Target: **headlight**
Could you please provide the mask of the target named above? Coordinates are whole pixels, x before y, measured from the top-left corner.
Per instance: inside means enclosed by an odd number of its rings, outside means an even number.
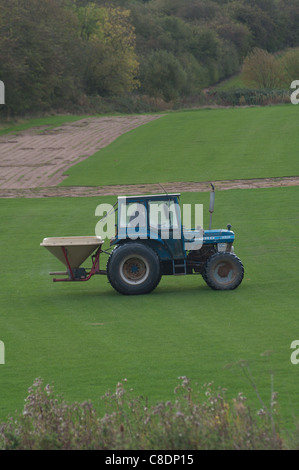
[[[217,247],[218,252],[223,252],[227,251],[227,245],[229,244],[225,243],[219,243],[218,242]]]
[[[232,244],[230,243],[218,243],[217,246],[217,251],[220,252],[234,252],[234,248]]]

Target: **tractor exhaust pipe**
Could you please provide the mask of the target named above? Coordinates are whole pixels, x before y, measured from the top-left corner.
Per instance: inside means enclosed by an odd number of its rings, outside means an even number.
[[[209,207],[210,217],[209,230],[211,230],[212,226],[212,215],[214,211],[215,195],[215,188],[213,184],[211,183],[212,190],[210,194],[210,202]]]

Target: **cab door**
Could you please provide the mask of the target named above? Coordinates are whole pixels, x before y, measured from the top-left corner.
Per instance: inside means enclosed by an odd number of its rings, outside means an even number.
[[[158,240],[166,246],[170,254],[173,259],[182,259],[185,257],[185,253],[182,232],[180,209],[179,204],[173,199],[159,201],[150,201],[148,205],[149,219],[149,226],[150,234],[149,238],[153,240]]]

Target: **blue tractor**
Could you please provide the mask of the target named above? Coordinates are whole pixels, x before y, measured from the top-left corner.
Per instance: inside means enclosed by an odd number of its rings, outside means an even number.
[[[231,290],[237,288],[242,281],[244,274],[244,268],[242,262],[234,253],[233,244],[235,236],[229,224],[226,229],[212,230],[211,225],[211,220],[214,207],[215,194],[213,184],[210,201],[210,226],[208,230],[203,230],[200,226],[193,229],[187,229],[183,226],[179,202],[180,194],[169,194],[142,196],[118,197],[116,236],[110,241],[112,249],[108,259],[106,272],[110,283],[115,290],[122,294],[129,295],[146,294],[154,290],[158,284],[162,276],[167,275],[179,276],[183,275],[200,274],[210,288],[217,290]]]

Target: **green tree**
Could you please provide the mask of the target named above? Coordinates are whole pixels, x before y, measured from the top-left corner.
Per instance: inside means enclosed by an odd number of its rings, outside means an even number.
[[[220,54],[220,43],[217,34],[206,26],[193,26],[193,35],[192,42],[190,45],[190,50],[191,52],[197,60],[206,70],[207,82],[206,86],[218,82],[220,77],[218,67],[218,61]]]
[[[212,25],[219,38],[221,42],[230,43],[235,46],[235,48],[241,61],[242,62],[252,48],[252,34],[247,25],[234,21],[227,16],[220,15],[222,16],[217,18]]]
[[[81,38],[88,41],[92,37],[97,37],[103,39],[102,28],[100,27],[103,22],[104,16],[104,9],[99,7],[94,3],[88,3],[84,6],[78,6],[74,5],[74,10],[77,14],[80,26],[80,34]]]
[[[238,72],[240,67],[240,62],[237,49],[233,43],[227,42],[221,42],[219,56],[217,63],[218,72],[219,76],[219,80],[223,79],[232,75]]]
[[[165,16],[160,19],[156,20],[161,27],[162,32],[163,30],[163,35],[161,35],[162,43],[161,45],[163,49],[167,49],[169,52],[173,52],[176,55],[183,52],[187,49],[190,42],[192,38],[192,31],[189,25],[181,19],[174,16]],[[164,39],[164,45],[162,37]]]
[[[219,41],[216,32],[205,26],[194,26],[192,29],[193,34],[192,41],[190,45],[190,49],[193,54],[200,62],[205,63],[211,60],[217,60],[219,51]]]
[[[150,96],[161,97],[167,102],[176,99],[181,93],[186,85],[187,75],[178,59],[170,52],[164,50],[160,50],[151,53],[148,57],[141,70],[141,75],[142,91]]]
[[[38,0],[0,0],[0,75],[6,86],[6,112],[11,113],[18,113],[27,110],[48,108],[58,103],[62,104],[70,99],[75,99],[81,88],[79,64],[80,46],[78,41],[77,30],[78,24],[77,19],[67,7],[68,3],[63,0],[48,0],[42,2]]]
[[[84,82],[85,88],[88,94],[112,95],[119,95],[131,91],[136,88],[139,84],[136,78],[139,65],[135,50],[136,39],[134,29],[130,21],[130,11],[119,8],[111,8],[99,7],[95,3],[91,3],[86,6],[78,8],[77,12],[80,23],[81,37],[87,41],[86,51],[86,55],[84,63]]]
[[[186,1],[178,0],[152,0],[152,4],[155,9],[163,14],[176,16],[187,20],[192,22],[200,20],[205,20],[203,21],[211,20],[215,16],[216,12],[220,10],[219,6],[214,1],[208,0],[190,0]]]
[[[192,95],[199,95],[203,88],[209,86],[209,78],[207,69],[197,61],[193,55],[189,53],[185,53],[179,57],[180,63],[186,75],[185,83],[181,91],[185,96]]]
[[[283,32],[284,46],[290,47],[294,47],[299,46],[299,5],[298,0],[278,0],[278,7],[280,12],[279,21],[280,26]],[[282,49],[281,44],[280,47]]]
[[[238,0],[233,1],[229,3],[227,9],[231,17],[236,21],[248,27],[252,34],[253,46],[272,51],[276,50],[278,46],[278,40],[277,40],[275,24],[274,19],[270,16],[268,12],[263,10],[256,5],[250,5],[250,2],[245,2]]]

